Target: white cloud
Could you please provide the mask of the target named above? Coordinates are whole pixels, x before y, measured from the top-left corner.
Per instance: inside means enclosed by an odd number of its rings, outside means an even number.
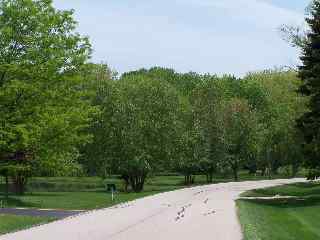
[[[227,72],[241,75],[248,71],[268,68],[278,65],[290,64],[297,59],[297,51],[289,47],[280,37],[277,28],[283,23],[294,24],[303,22],[303,14],[277,7],[266,2],[255,0],[166,0],[158,1],[152,0],[130,1],[107,1],[95,0],[95,5],[84,0],[71,1],[55,0],[55,4],[61,8],[74,8],[79,22],[79,31],[90,36],[95,50],[94,61],[106,61],[116,69],[122,72],[142,67],[148,67],[156,65],[175,68],[179,71],[193,71],[217,73]]]

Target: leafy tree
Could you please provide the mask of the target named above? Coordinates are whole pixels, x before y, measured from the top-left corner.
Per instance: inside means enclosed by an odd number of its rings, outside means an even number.
[[[108,117],[102,114],[112,111],[106,111],[106,109],[112,109],[114,101],[113,94],[115,86],[116,73],[111,71],[109,67],[105,64],[95,64],[91,63],[85,65],[83,68],[82,73],[85,83],[84,88],[91,94],[88,96],[92,105],[100,109],[99,114],[96,114],[90,126],[87,130],[92,137],[91,142],[80,149],[80,156],[79,161],[84,167],[86,172],[90,175],[99,175],[104,177],[108,174],[106,171],[109,167],[105,165],[104,153],[106,149],[109,138],[104,134],[108,131],[104,129],[109,127],[106,122]]]
[[[218,77],[206,75],[207,76],[202,76],[202,80],[198,82],[197,87],[192,92],[190,99],[195,116],[199,124],[199,128],[198,130],[202,140],[199,144],[201,144],[201,150],[203,153],[200,157],[199,168],[202,173],[206,175],[208,184],[213,181],[213,174],[217,172],[218,168],[218,164],[223,158],[223,148],[222,143],[219,139],[221,135],[221,126],[219,123],[219,115],[221,112],[221,101],[226,97],[224,85],[226,78],[219,79]]]
[[[90,56],[91,49],[87,39],[74,32],[76,24],[72,17],[72,11],[59,11],[54,9],[50,0],[2,0],[0,4],[0,137],[0,151],[1,169],[13,179],[16,192],[20,194],[24,192],[28,176],[42,172],[48,174],[63,174],[72,169],[78,156],[77,147],[89,141],[89,136],[84,130],[88,125],[92,114],[96,111],[86,99],[87,92],[82,89],[83,79],[80,74],[80,70]]]
[[[257,114],[258,120],[260,126],[258,155],[251,161],[250,166],[255,166],[261,170],[263,175],[266,173],[275,174],[281,166],[291,165],[295,173],[302,162],[301,150],[300,145],[301,143],[299,135],[295,128],[295,119],[305,111],[305,100],[296,92],[299,86],[299,80],[295,72],[274,70],[275,71],[266,71],[258,73],[252,73],[246,76],[242,81],[242,94],[249,102]],[[294,156],[291,154],[295,152]]]
[[[242,99],[234,98],[226,103],[221,114],[222,121],[221,122],[223,130],[222,140],[225,147],[226,156],[225,160],[232,170],[234,178],[237,182],[238,178],[238,172],[244,165],[244,164],[250,156],[252,154],[256,151],[255,147],[256,141],[256,134],[257,130],[255,127],[257,126],[256,121],[255,114],[250,107],[246,101]]]
[[[138,192],[143,190],[144,183],[151,171],[158,171],[171,165],[178,151],[177,146],[179,141],[178,134],[181,130],[181,123],[180,114],[183,108],[183,104],[178,93],[167,82],[151,77],[147,77],[144,75],[125,75],[120,79],[115,81],[109,97],[106,98],[101,120],[104,138],[103,142],[104,150],[101,157],[104,161],[103,165],[111,169],[113,173],[117,173],[123,176],[128,182],[133,190]]]
[[[183,120],[183,128],[178,132],[179,136],[179,142],[177,142],[178,153],[174,163],[175,170],[185,176],[184,184],[189,185],[193,184],[195,180],[195,175],[200,172],[200,166],[199,164],[201,159],[204,159],[205,155],[205,151],[203,142],[204,140],[202,135],[201,135],[199,123],[195,117],[190,106],[183,114],[182,122]]]

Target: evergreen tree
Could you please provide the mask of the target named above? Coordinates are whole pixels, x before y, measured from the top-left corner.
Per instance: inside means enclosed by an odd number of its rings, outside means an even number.
[[[311,178],[315,178],[320,176],[320,165],[320,92],[320,0],[314,0],[311,7],[310,15],[306,20],[310,28],[310,30],[307,36],[307,40],[303,48],[303,52],[301,58],[303,64],[299,68],[299,76],[302,80],[302,84],[299,91],[304,95],[309,97],[308,110],[298,121],[298,126],[304,135],[304,146],[306,161],[306,166],[311,170],[309,177]]]

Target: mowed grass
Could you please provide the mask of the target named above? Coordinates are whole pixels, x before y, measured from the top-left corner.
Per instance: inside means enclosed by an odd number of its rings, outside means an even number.
[[[21,196],[10,195],[9,199],[5,200],[3,194],[0,198],[0,202],[2,199],[5,203],[5,207],[47,208],[54,209],[77,210],[88,210],[109,207],[116,204],[129,201],[163,192],[172,191],[183,187],[183,177],[179,176],[161,176],[159,177],[151,177],[146,183],[144,191],[139,193],[131,192],[127,193],[123,191],[123,182],[117,177],[110,178],[104,181],[100,178],[96,177],[66,178],[33,178],[28,185],[28,190],[25,195]],[[114,196],[114,200],[112,201],[111,193],[106,191],[106,184],[113,183],[117,186],[117,191]],[[204,183],[205,178],[202,175],[197,178]]]
[[[0,214],[0,234],[3,234],[24,229],[35,225],[47,223],[52,221],[56,219],[52,218],[36,217],[23,216],[5,215]]]
[[[109,207],[115,204],[121,203],[156,194],[183,188],[184,177],[177,175],[169,175],[165,176],[155,176],[148,178],[143,192],[139,193],[130,192],[125,194],[122,180],[116,176],[103,180],[98,177],[63,177],[41,178],[30,178],[27,188],[28,190],[24,196],[19,196],[11,195],[7,202],[0,194],[0,201],[3,200],[6,207],[46,208],[56,209],[77,210],[86,210]],[[245,170],[240,173],[240,180],[258,180],[265,179],[265,177],[250,175]],[[112,201],[111,194],[106,191],[106,184],[111,183],[116,184],[118,192],[115,195],[114,201]],[[220,176],[215,176],[215,183],[233,181],[232,177]],[[206,184],[206,180],[205,176],[200,175],[196,177],[195,185],[199,185]]]
[[[79,210],[87,210],[108,207],[118,203],[130,201],[147,196],[149,196],[161,192],[153,191],[147,191],[149,192],[133,193],[116,193],[115,196],[114,201],[112,201],[111,194],[104,192],[47,192],[27,193],[23,196],[10,196],[9,200],[5,202],[5,207],[17,207],[51,209]]]
[[[10,199],[6,200],[0,196],[0,200],[5,201],[5,207],[9,207],[44,208],[74,210],[87,210],[108,207],[123,202],[129,201],[163,192],[177,189],[182,187],[181,177],[173,176],[169,176],[165,178],[161,177],[153,178],[148,181],[143,192],[137,193],[133,192],[127,193],[123,192],[123,184],[121,180],[116,178],[106,180],[105,182],[100,179],[95,177],[91,178],[87,177],[83,178],[34,178],[30,184],[29,190],[25,195],[21,196],[10,195]],[[106,191],[105,183],[116,183],[118,191],[114,195],[114,200],[112,201],[111,193]]]
[[[320,184],[317,182],[307,182],[303,183],[300,183],[290,184],[279,186],[267,188],[257,189],[245,192],[240,196],[249,197],[260,197],[265,196],[267,196],[265,197],[278,195],[283,196],[294,196],[303,197],[320,196]]]
[[[251,196],[273,196],[277,195],[288,196],[297,196],[297,198],[289,199],[255,200],[239,200],[237,203],[240,221],[244,232],[244,240],[302,240],[313,240],[320,239],[320,185],[317,183],[299,183],[297,184],[293,184],[269,188],[250,191],[242,195]]]

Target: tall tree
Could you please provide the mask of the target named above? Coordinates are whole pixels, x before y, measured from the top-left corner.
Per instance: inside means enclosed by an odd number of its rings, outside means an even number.
[[[243,168],[244,164],[256,150],[256,135],[257,131],[256,116],[255,112],[251,109],[246,100],[235,98],[233,98],[225,104],[222,113],[222,120],[221,122],[223,130],[223,133],[221,137],[223,143],[224,143],[226,154],[225,162],[230,166],[235,180],[236,182],[238,179],[238,171]]]
[[[298,121],[298,126],[304,135],[304,147],[306,158],[306,165],[311,169],[313,169],[311,178],[320,177],[320,98],[320,0],[314,0],[311,7],[310,16],[306,20],[310,28],[310,32],[308,32],[306,42],[303,47],[303,52],[301,58],[303,64],[299,68],[299,77],[301,78],[302,82],[300,89],[301,94],[309,97],[308,110]],[[319,171],[313,171],[317,169]]]
[[[172,161],[179,152],[176,148],[179,141],[179,135],[181,127],[181,123],[180,114],[183,110],[183,105],[179,95],[168,83],[153,77],[142,74],[126,74],[121,79],[114,81],[110,88],[109,94],[105,98],[103,111],[101,116],[100,125],[101,133],[98,134],[105,137],[98,143],[101,147],[102,151],[100,166],[111,168],[112,172],[122,175],[136,192],[142,191],[146,179],[151,171],[159,171],[170,166]]]
[[[80,74],[80,70],[90,56],[91,48],[87,38],[82,37],[75,32],[76,23],[72,18],[73,11],[60,11],[53,8],[51,0],[2,0],[0,4],[0,159],[2,163],[2,170],[11,176],[15,185],[16,193],[23,193],[28,176],[42,172],[49,174],[62,173],[73,168],[78,152],[77,147],[88,141],[88,134],[82,130],[88,126],[92,114],[95,110],[86,99],[87,92],[83,90],[83,79]]]

